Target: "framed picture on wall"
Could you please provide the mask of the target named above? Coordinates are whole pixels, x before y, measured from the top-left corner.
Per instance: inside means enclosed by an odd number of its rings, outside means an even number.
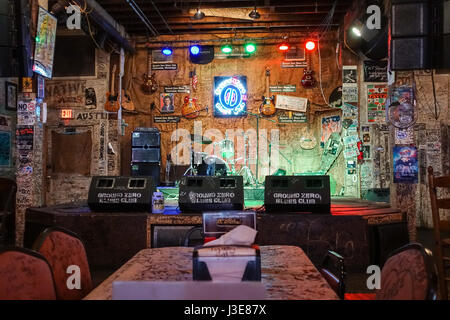
[[[5,82],[5,105],[7,110],[12,110],[17,111],[17,84],[9,82]]]

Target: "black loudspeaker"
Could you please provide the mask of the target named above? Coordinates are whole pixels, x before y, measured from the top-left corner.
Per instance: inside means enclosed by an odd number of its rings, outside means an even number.
[[[156,128],[135,128],[137,129],[132,132],[132,146],[133,148],[140,147],[160,147],[160,131]]]
[[[450,69],[450,0],[446,0],[444,1],[435,1],[433,8],[433,15],[434,13],[436,23],[433,23],[433,60],[434,64],[433,67],[437,69]]]
[[[415,1],[395,0],[392,2],[391,21],[391,41],[390,46],[391,70],[403,70],[426,69],[431,68],[431,57],[430,14],[430,5],[428,1]]]
[[[184,176],[181,180],[179,186],[179,207],[182,212],[199,212],[206,211],[229,210],[243,210],[244,204],[244,199],[243,176],[220,177],[212,176]]]
[[[330,180],[329,176],[266,176],[265,183],[265,200],[264,200],[266,212],[274,212],[278,213],[289,212],[301,212],[330,213],[331,200],[330,185]]]
[[[150,176],[151,176],[156,184],[159,185],[160,181],[160,164],[157,162],[132,162],[131,165],[131,174],[133,177]]]
[[[133,177],[115,176],[93,176],[89,189],[88,202],[89,208],[94,211],[113,211],[132,212],[141,211],[152,212],[152,197],[156,189],[154,182],[152,177],[141,177],[137,178]]]
[[[132,161],[135,162],[155,162],[159,163],[161,160],[161,155],[160,148],[147,148],[149,149],[141,148],[132,148]]]
[[[213,61],[214,57],[214,46],[210,45],[203,45],[199,46],[200,50],[198,54],[194,56],[190,51],[190,59],[192,63],[197,64],[207,64]]]

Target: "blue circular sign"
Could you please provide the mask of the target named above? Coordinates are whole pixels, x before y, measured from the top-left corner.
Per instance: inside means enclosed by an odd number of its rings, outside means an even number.
[[[229,109],[233,109],[237,107],[242,101],[242,96],[240,90],[233,85],[228,85],[221,91],[220,96],[220,103],[225,107]]]

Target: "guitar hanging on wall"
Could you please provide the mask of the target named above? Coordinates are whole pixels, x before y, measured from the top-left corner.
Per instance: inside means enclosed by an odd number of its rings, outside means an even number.
[[[262,99],[263,100],[261,104],[259,109],[261,114],[265,116],[272,116],[276,113],[276,109],[274,103],[275,98],[274,95],[270,96],[270,70],[266,69],[265,73],[266,77],[266,92]]]
[[[193,98],[192,99],[190,95],[184,97],[184,103],[181,109],[182,116],[187,119],[193,119],[198,117],[200,113],[200,111],[204,111],[208,112],[208,107],[204,108],[202,108],[198,107],[197,102],[197,98]],[[192,92],[193,85],[195,81],[195,83],[194,87],[196,88],[197,78],[196,80],[195,68],[194,71],[189,73],[189,75],[191,79],[190,84],[190,88]]]
[[[313,75],[314,73],[315,72],[311,70],[310,65],[310,53],[307,53],[306,57],[307,61],[307,68],[304,69],[304,74],[301,80],[301,84],[304,88],[309,89],[314,88],[317,82]]]
[[[147,52],[147,71],[148,72],[143,75],[143,83],[141,86],[141,90],[142,90],[144,94],[150,95],[154,93],[158,90],[158,86],[155,79],[155,74],[153,73],[152,75],[150,68],[150,55],[148,50]]]
[[[111,112],[116,112],[120,109],[119,108],[118,94],[115,93],[115,89],[114,87],[115,81],[116,65],[113,65],[111,77],[111,81],[110,92],[106,92],[106,102],[104,108],[106,111]]]

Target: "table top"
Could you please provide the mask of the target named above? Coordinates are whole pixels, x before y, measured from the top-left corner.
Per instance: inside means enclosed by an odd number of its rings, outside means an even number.
[[[325,280],[306,255],[301,248],[293,246],[261,246],[261,263],[262,283],[266,286],[268,299],[299,300],[338,300],[337,295],[329,286]],[[192,281],[192,247],[165,247],[167,248],[143,249],[84,298],[88,300],[110,300],[112,293],[112,281],[137,281],[141,280],[152,281]]]

